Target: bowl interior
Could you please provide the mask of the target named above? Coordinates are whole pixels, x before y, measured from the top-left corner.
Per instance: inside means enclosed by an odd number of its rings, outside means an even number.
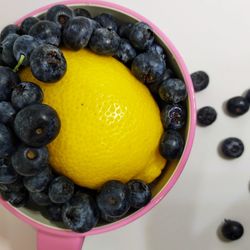
[[[152,184],[152,188],[153,198],[151,202],[160,198],[157,196],[171,180],[171,178],[175,172],[178,168],[178,163],[182,160],[170,161],[166,166],[159,177]],[[113,15],[122,22],[133,22],[140,21],[129,15],[125,13],[112,9],[99,6],[91,5],[87,5],[81,4],[81,6],[77,5],[70,5],[73,7],[83,7],[89,11],[93,17],[101,13],[109,13]],[[18,208],[19,212],[37,222],[44,224],[49,227],[56,229],[65,229],[61,223],[53,223],[45,218],[45,217],[41,215],[39,211],[34,211],[28,208]],[[166,52],[167,56],[167,62],[169,67],[173,69],[176,76],[184,81],[184,78],[175,57],[173,55],[170,50],[160,37],[156,35],[156,39],[164,48]],[[187,121],[187,125],[183,133],[183,137],[187,138],[190,126],[190,113],[189,100],[187,100],[187,114],[188,112]],[[36,16],[40,16],[44,13],[40,13]],[[99,225],[98,227],[103,227],[103,225]],[[130,216],[131,214],[124,219]]]

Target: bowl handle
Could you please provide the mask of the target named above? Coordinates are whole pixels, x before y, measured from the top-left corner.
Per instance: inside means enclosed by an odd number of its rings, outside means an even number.
[[[62,236],[57,234],[53,234],[45,231],[40,231],[40,229],[37,233],[37,250],[81,250],[84,241],[84,237],[80,236]]]

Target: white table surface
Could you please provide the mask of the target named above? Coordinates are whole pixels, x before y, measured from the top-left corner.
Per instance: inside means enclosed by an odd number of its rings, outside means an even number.
[[[218,119],[212,126],[205,128],[198,127],[194,146],[186,168],[176,185],[160,204],[139,220],[121,229],[101,235],[91,236],[85,240],[84,250],[129,250],[183,250],[229,250],[234,249],[249,250],[250,236],[250,196],[249,191],[250,169],[250,139],[249,135],[250,121],[250,113],[236,119],[229,117],[223,112],[222,105],[224,101],[235,95],[240,95],[250,87],[249,73],[250,69],[250,1],[244,0],[174,0],[156,0],[152,1],[124,0],[115,0],[115,2],[131,8],[149,18],[167,34],[182,54],[191,72],[197,70],[204,69],[209,73],[211,80],[209,87],[204,91],[197,94],[197,106],[212,105],[218,110]],[[29,226],[17,219],[0,206],[0,250],[35,250],[35,231]],[[53,1],[49,0],[38,1],[30,0],[0,0],[0,28],[14,21],[19,17],[30,11]],[[217,152],[218,142],[229,136],[235,136],[241,138],[245,144],[245,152],[242,157],[236,160],[228,161],[220,158]],[[216,233],[218,226],[225,217],[241,221],[245,229],[245,235],[239,240],[228,244],[219,240]]]

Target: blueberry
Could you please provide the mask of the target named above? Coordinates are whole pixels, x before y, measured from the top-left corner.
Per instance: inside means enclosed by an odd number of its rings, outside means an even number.
[[[11,162],[16,172],[23,176],[32,176],[36,175],[47,167],[48,161],[48,149],[45,147],[37,148],[31,147],[24,145],[20,145],[17,150],[12,156],[11,158]]]
[[[162,82],[170,78],[173,78],[174,76],[173,71],[171,69],[167,68],[165,71],[163,76],[161,80],[160,78],[160,81],[154,83],[149,85],[148,87],[151,92],[152,93],[158,96],[158,94],[159,88]]]
[[[166,60],[166,55],[164,50],[163,47],[156,43],[153,43],[155,44],[151,44],[153,45],[149,47],[147,51],[150,52],[154,53],[162,58],[162,60]]]
[[[130,23],[127,23],[120,25],[118,29],[118,35],[123,38],[129,39],[129,36],[132,28],[134,24]]]
[[[54,221],[62,221],[62,206],[57,204],[50,204],[47,208],[47,216],[49,220]]]
[[[8,25],[1,31],[0,36],[0,41],[2,41],[10,34],[16,34],[21,35],[22,31],[21,30],[17,25],[11,24],[9,25]]]
[[[28,176],[23,178],[24,185],[29,192],[39,192],[44,191],[53,177],[52,172],[49,166],[42,170],[41,172],[34,176]]]
[[[90,38],[93,31],[93,28],[90,19],[83,17],[76,17],[68,21],[64,28],[63,33],[63,41],[65,46],[69,48],[74,50],[78,50],[87,46],[88,43]]]
[[[120,43],[120,38],[115,31],[111,30],[108,30],[107,28],[97,28],[93,33],[89,43],[90,49],[94,52],[98,54],[105,55],[114,55],[118,48]]]
[[[60,128],[60,120],[55,110],[49,106],[44,104],[34,104],[24,108],[18,112],[15,118],[14,123],[14,129],[16,134],[22,141],[28,145],[36,147],[40,147],[48,144],[55,139],[59,132]]]
[[[63,176],[58,176],[60,177],[56,177],[50,184],[49,189],[49,195],[50,199],[53,203],[57,203],[59,204],[67,202],[73,196],[74,190],[74,185],[72,181],[71,181],[67,178]]]
[[[141,180],[130,180],[127,184],[127,185],[129,192],[129,201],[130,207],[137,209],[139,209],[143,207],[149,203],[151,199],[151,192],[150,188],[146,183]]]
[[[154,34],[150,26],[147,24],[143,22],[136,22],[132,27],[129,35],[129,39],[133,46],[137,49],[143,51],[147,49],[153,44],[154,40]]]
[[[60,27],[64,27],[67,22],[74,16],[73,10],[68,7],[64,5],[56,5],[52,7],[47,11],[46,18],[48,20],[54,22],[60,26]]]
[[[130,207],[129,202],[129,192],[127,186],[119,181],[109,181],[103,185],[100,192],[97,196],[97,204],[100,210],[101,214],[101,216],[105,221],[110,222],[116,221],[125,216],[128,211]]]
[[[153,53],[142,53],[135,57],[135,58],[132,63],[131,70],[132,72],[135,76],[137,78],[142,82],[148,85],[159,81],[163,78],[165,70],[166,70],[166,65],[164,61],[157,55]]]
[[[222,235],[226,238],[225,239],[232,241],[237,240],[241,238],[244,232],[244,229],[241,223],[236,221],[230,220],[225,219],[223,224],[221,228]]]
[[[182,128],[185,125],[186,121],[186,112],[184,108],[180,105],[176,104],[167,104],[163,109],[161,112],[161,118],[164,128],[167,129],[169,128],[177,130]]]
[[[17,62],[14,56],[13,51],[13,47],[16,40],[19,36],[20,35],[14,34],[10,34],[2,41],[0,47],[2,54],[2,59],[5,64],[11,67],[14,67],[17,63]]]
[[[33,25],[39,22],[39,19],[35,17],[31,17],[33,16],[29,17],[28,17],[22,21],[22,22],[20,26],[20,30],[21,29],[23,34],[28,34],[29,32],[29,31]]]
[[[39,46],[39,41],[33,37],[29,35],[22,35],[24,36],[19,36],[15,41],[13,47],[13,53],[16,60],[18,63],[21,59],[22,60],[21,63],[23,66],[28,66],[30,62],[29,60],[31,53],[35,48]],[[24,58],[23,61],[21,56],[25,57]]]
[[[205,126],[211,125],[216,119],[217,118],[217,114],[216,110],[213,107],[209,106],[205,106],[207,107],[200,108],[197,112],[197,120],[200,125]]]
[[[10,129],[6,126],[4,124],[0,123],[0,158],[4,158],[10,156],[13,152],[15,148],[14,147],[14,141],[15,143],[14,135]]]
[[[55,82],[62,78],[66,72],[67,64],[66,66],[66,61],[63,54],[57,47],[51,45],[45,44],[47,45],[41,45],[35,49],[33,51],[30,57],[30,65],[32,73],[38,80],[49,83]]]
[[[91,18],[91,15],[89,11],[83,8],[77,8],[73,9],[73,11],[75,16],[80,16],[84,17]]]
[[[0,190],[10,192],[17,192],[26,188],[24,187],[23,183],[23,180],[21,176],[17,176],[16,182],[15,180],[13,183],[9,184],[0,184]]]
[[[45,192],[30,192],[30,196],[32,200],[33,200],[36,205],[40,206],[44,207],[42,206],[47,206],[51,204],[51,202],[47,193]]]
[[[14,107],[19,110],[29,105],[37,103],[41,103],[43,100],[43,93],[40,87],[34,83],[28,82],[21,82],[13,89],[11,97],[11,101]]]
[[[21,207],[25,205],[28,201],[29,195],[27,190],[23,189],[20,190],[15,192],[11,192],[5,191],[7,192],[1,192],[2,196],[3,199],[7,201],[13,206],[17,207]]]
[[[228,100],[226,106],[229,113],[234,116],[239,116],[245,114],[249,109],[249,104],[246,98],[241,96],[237,96]]]
[[[99,15],[94,18],[94,20],[98,22],[101,26],[108,29],[108,30],[112,30],[116,32],[117,32],[118,28],[117,19],[116,21],[115,17],[110,14],[106,13],[103,13]]]
[[[208,86],[209,82],[209,77],[207,73],[203,71],[199,71],[195,72],[191,74],[191,78],[193,83],[193,85],[195,92],[198,92],[204,89]]]
[[[74,195],[72,199],[63,206],[62,214],[62,218],[64,223],[66,227],[76,232],[82,233],[90,230],[97,225],[97,224],[99,217],[99,213],[94,199],[90,196],[84,193],[80,194],[81,193]]]
[[[32,26],[29,32],[29,35],[32,36],[36,39],[42,43],[46,44],[50,44],[58,47],[61,41],[61,29],[59,25],[55,23],[50,21],[44,20],[45,21],[40,21]]]
[[[133,60],[136,57],[137,53],[135,49],[132,46],[129,41],[125,39],[121,39],[120,42],[118,49],[115,54],[114,57],[118,59],[120,61],[126,65],[129,65]]]
[[[6,66],[6,65],[3,60],[2,57],[2,53],[0,48],[0,66]]]
[[[16,112],[16,111],[13,107],[10,102],[9,102],[4,101],[0,102],[0,122],[3,123],[11,123],[14,119]]]
[[[245,99],[246,98],[249,104],[250,104],[250,89],[248,90],[247,91],[245,95]]]
[[[221,143],[221,150],[224,156],[230,158],[237,158],[241,156],[243,154],[244,150],[244,146],[243,142],[239,139],[234,137],[230,137],[226,139]]]
[[[18,175],[10,163],[3,160],[0,160],[0,184],[9,184],[13,183],[17,180],[18,176]]]
[[[167,159],[175,159],[180,157],[183,151],[184,147],[184,141],[181,135],[178,131],[172,130],[169,130],[165,131],[161,138],[159,147],[161,155]]]
[[[169,102],[178,103],[185,100],[187,96],[187,92],[186,89],[185,84],[182,80],[173,78],[170,78],[164,81],[163,81],[159,89],[159,94],[162,100],[166,101],[164,102]]]
[[[6,101],[10,100],[12,90],[15,85],[20,82],[20,78],[19,78],[18,74],[14,73],[10,68],[6,67],[0,66],[0,101]]]

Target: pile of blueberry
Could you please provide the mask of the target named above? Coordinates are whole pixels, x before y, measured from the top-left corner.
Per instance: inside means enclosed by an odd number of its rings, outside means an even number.
[[[67,178],[56,173],[49,164],[49,153],[46,146],[55,139],[60,130],[60,118],[53,108],[42,103],[43,99],[43,93],[40,87],[34,83],[21,81],[17,73],[19,69],[29,66],[35,78],[46,83],[54,83],[64,76],[67,69],[67,63],[60,48],[63,46],[72,50],[89,49],[95,53],[116,58],[131,69],[132,74],[148,87],[161,109],[161,118],[165,131],[161,139],[159,148],[162,155],[168,159],[176,159],[181,156],[185,143],[182,135],[186,122],[186,102],[187,94],[184,82],[175,77],[174,73],[169,67],[165,51],[156,41],[155,36],[150,26],[143,22],[131,23],[122,23],[109,13],[103,13],[93,18],[87,10],[82,8],[72,9],[64,5],[56,5],[39,18],[33,17],[26,18],[20,26],[11,24],[5,27],[0,34],[0,160],[0,193],[3,198],[15,207],[26,206],[39,211],[50,220],[63,222],[66,227],[77,232],[85,232],[102,222],[113,222],[122,218],[128,213],[145,206],[151,199],[150,187],[140,180],[132,180],[125,184],[115,180],[107,182],[97,191],[77,186]]]

